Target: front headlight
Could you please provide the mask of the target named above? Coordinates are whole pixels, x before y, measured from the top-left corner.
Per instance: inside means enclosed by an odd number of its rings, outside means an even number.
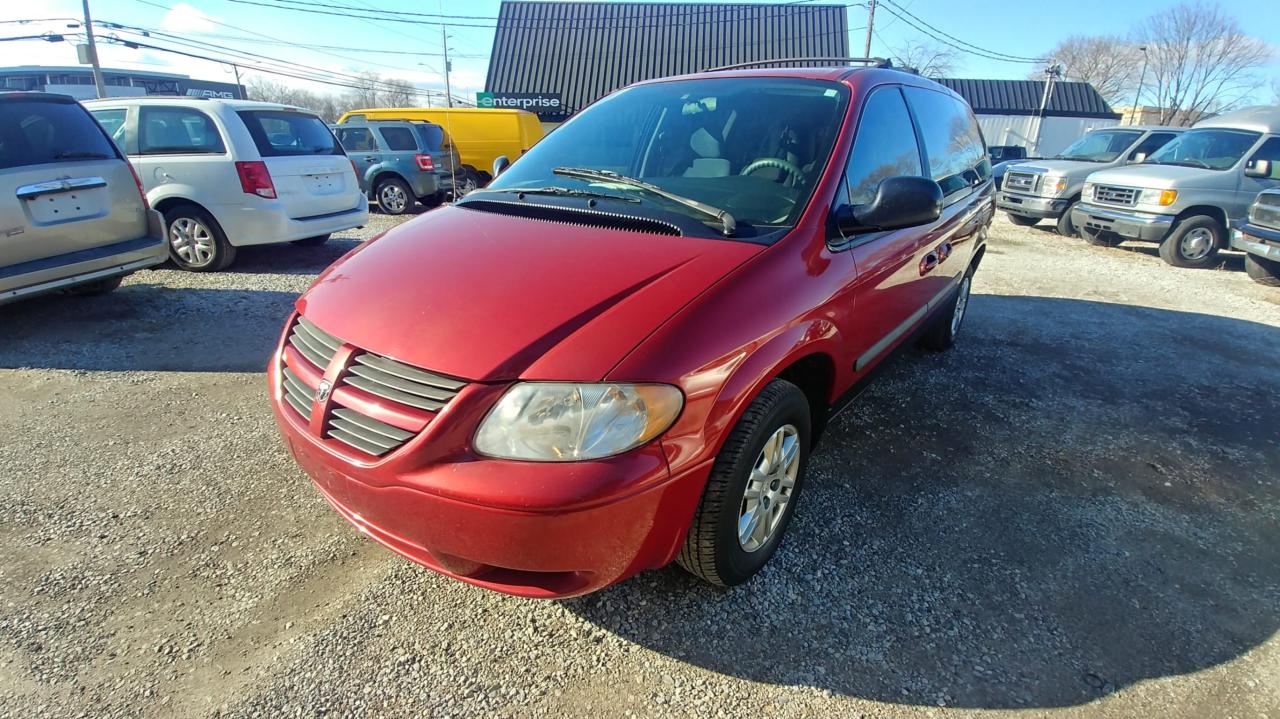
[[[1176,201],[1178,194],[1177,190],[1167,189],[1144,189],[1139,193],[1138,204],[1165,206],[1171,205]]]
[[[1049,176],[1045,176],[1042,182],[1041,191],[1042,196],[1055,197],[1065,192],[1068,186],[1068,179],[1065,177]]]
[[[1094,183],[1089,182],[1085,182],[1082,187],[1082,198],[1088,200],[1093,198],[1094,187]]]
[[[661,384],[591,384],[531,382],[516,384],[507,391],[484,419],[474,438],[474,449],[481,454],[497,458],[537,461],[579,461],[603,458],[630,450],[654,438],[670,427],[682,409],[683,395],[677,387]]]

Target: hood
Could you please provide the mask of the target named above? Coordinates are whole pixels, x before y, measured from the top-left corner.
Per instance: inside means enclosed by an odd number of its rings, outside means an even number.
[[[1107,166],[1107,163],[1101,163],[1067,160],[1037,160],[1035,161],[1023,161],[1009,168],[1009,171],[1030,172],[1060,176],[1066,176],[1082,180],[1089,174]]]
[[[326,270],[296,304],[299,311],[322,329],[353,345],[429,370],[473,381],[523,379],[598,380],[664,320],[764,247],[746,242],[662,235],[519,218],[452,206],[429,212],[356,249]]]
[[[1170,165],[1158,165],[1141,163],[1102,171],[1089,176],[1088,181],[1092,183],[1156,189],[1188,189],[1221,187],[1224,180],[1233,183],[1231,170],[1223,171],[1207,170],[1202,168]]]

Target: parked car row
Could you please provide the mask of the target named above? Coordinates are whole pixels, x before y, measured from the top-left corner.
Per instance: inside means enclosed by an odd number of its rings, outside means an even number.
[[[1270,199],[1258,194],[1280,186],[1280,107],[1254,107],[1200,121],[1191,129],[1150,126],[1111,127],[1090,132],[1053,159],[1009,166],[996,204],[1016,224],[1028,226],[1047,218],[1053,220],[1060,235],[1080,234],[1091,245],[1114,246],[1126,241],[1159,242],[1159,256],[1171,265],[1199,269],[1213,264],[1219,251],[1233,245],[1232,228],[1259,214],[1248,209],[1261,203],[1261,215],[1270,218]],[[1251,277],[1269,276],[1275,256],[1253,253],[1248,263]]]

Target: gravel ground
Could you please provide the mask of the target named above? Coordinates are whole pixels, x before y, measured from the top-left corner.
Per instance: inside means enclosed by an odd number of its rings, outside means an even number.
[[[0,717],[557,716],[987,717],[1280,717],[1280,293],[1250,284],[1233,254],[1222,272],[1165,267],[1150,248],[1104,250],[997,220],[960,343],[943,356],[903,351],[861,400],[835,422],[816,455],[789,539],[760,578],[731,592],[713,591],[673,568],[648,573],[590,597],[556,603],[514,599],[438,577],[363,540],[329,509],[282,449],[268,408],[262,370],[292,300],[324,265],[393,220],[375,214],[371,226],[316,249],[253,247],[225,274],[144,271],[107,298],[48,297],[0,309]]]

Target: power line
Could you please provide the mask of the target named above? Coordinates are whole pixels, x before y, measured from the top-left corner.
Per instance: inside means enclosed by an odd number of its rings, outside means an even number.
[[[878,0],[884,8],[900,20],[921,32],[960,51],[985,57],[991,59],[1013,62],[1038,63],[1044,62],[1044,58],[1035,58],[1024,56],[1019,56],[987,49],[962,40],[933,26],[891,0]]]

